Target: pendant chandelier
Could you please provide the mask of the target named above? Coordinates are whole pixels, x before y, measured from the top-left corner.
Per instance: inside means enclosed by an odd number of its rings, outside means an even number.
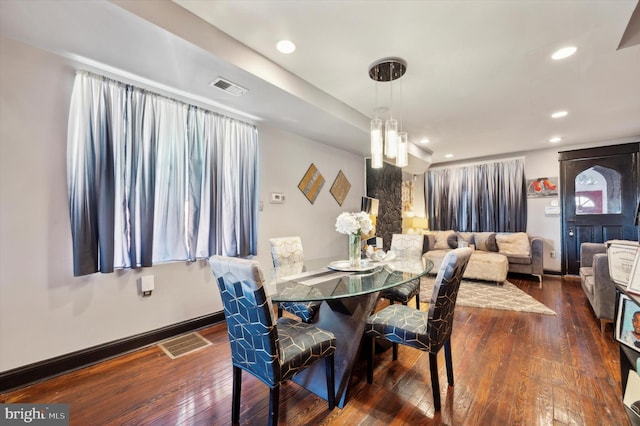
[[[376,82],[376,103],[377,105],[377,82],[390,82],[391,86],[390,90],[391,96],[390,117],[384,122],[384,138],[383,131],[382,121],[377,115],[378,109],[376,104],[375,116],[371,121],[370,126],[371,148],[371,168],[382,168],[384,157],[395,160],[396,167],[403,167],[408,165],[408,134],[398,127],[398,121],[393,118],[393,81],[400,78],[405,74],[407,65],[405,60],[398,58],[384,58],[373,63],[369,69],[369,77]]]

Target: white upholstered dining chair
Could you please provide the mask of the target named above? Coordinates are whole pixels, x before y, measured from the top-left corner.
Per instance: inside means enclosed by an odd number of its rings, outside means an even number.
[[[284,265],[301,264],[304,262],[304,256],[302,242],[299,236],[271,238],[269,241],[271,249],[271,254],[274,267],[280,267]],[[283,310],[297,316],[303,321],[309,323],[317,314],[320,309],[322,301],[314,301],[310,302],[282,302],[278,303],[278,316],[281,316]]]
[[[420,234],[393,234],[391,244],[390,250],[394,252],[399,258],[416,259],[421,259],[423,252],[424,236]],[[390,301],[390,305],[396,302],[406,305],[414,296],[416,300],[416,308],[419,309],[420,305],[419,295],[420,291],[420,280],[417,279],[382,291],[380,296]]]

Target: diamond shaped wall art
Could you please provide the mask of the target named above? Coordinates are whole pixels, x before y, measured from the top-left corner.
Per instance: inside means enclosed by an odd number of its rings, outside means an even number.
[[[309,201],[310,201],[312,205],[315,201],[321,189],[325,182],[324,178],[313,163],[312,163],[298,185],[298,187]]]
[[[346,177],[341,170],[340,170],[333,183],[331,187],[330,192],[341,207],[350,189],[351,185]]]

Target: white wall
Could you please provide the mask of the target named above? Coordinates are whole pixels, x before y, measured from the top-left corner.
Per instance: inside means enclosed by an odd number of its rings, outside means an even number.
[[[557,197],[527,198],[527,232],[531,235],[543,238],[544,242],[543,247],[544,251],[543,264],[544,270],[548,271],[561,272],[562,241],[560,232],[561,226],[561,215],[545,215],[545,206],[551,206],[552,199],[558,201],[559,206],[559,191]],[[532,179],[540,177],[559,177],[558,149],[553,149],[525,153],[525,174],[527,179]],[[555,250],[555,258],[550,257]]]
[[[191,264],[180,262],[139,269],[75,278],[72,273],[71,245],[66,186],[66,128],[70,96],[75,70],[64,58],[2,38],[0,42],[0,231],[0,372],[220,311],[221,304],[208,264],[202,261]],[[271,264],[268,246],[268,237],[289,234],[301,235],[305,244],[305,253],[311,257],[346,252],[346,238],[334,231],[335,216],[343,210],[358,210],[363,188],[363,159],[291,134],[259,126],[261,195],[265,207],[259,218],[259,260],[265,267]],[[297,190],[297,184],[313,161],[327,181],[313,206]],[[339,169],[345,173],[352,187],[342,209],[328,192]],[[151,274],[155,275],[155,289],[151,297],[143,298],[138,295],[138,277]],[[285,205],[268,204],[269,192],[285,192],[287,197]]]
[[[261,187],[260,192],[264,210],[260,214],[259,232],[260,238],[257,259],[264,265],[271,265],[271,260],[268,239],[273,237],[299,235],[303,242],[305,257],[314,258],[343,254],[347,257],[348,237],[335,231],[335,220],[340,213],[346,211],[359,211],[361,198],[364,194],[364,161],[361,157],[335,149],[301,137],[262,125],[260,129]],[[297,186],[309,167],[313,163],[324,178],[325,182],[313,205],[309,202]],[[344,173],[351,186],[343,205],[339,205],[329,191],[340,169]],[[285,193],[285,202],[281,204],[273,204],[269,202],[271,192]]]

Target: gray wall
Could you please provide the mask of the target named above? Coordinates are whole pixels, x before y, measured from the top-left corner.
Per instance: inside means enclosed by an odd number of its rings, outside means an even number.
[[[0,82],[0,372],[93,346],[138,334],[222,310],[219,295],[206,262],[176,262],[147,268],[75,278],[72,273],[71,246],[66,187],[66,130],[70,96],[75,70],[75,65],[60,57],[1,37]],[[363,159],[298,136],[259,125],[260,139],[260,193],[265,209],[260,213],[258,259],[267,268],[271,263],[268,247],[268,237],[297,234],[302,236],[306,254],[311,258],[346,253],[347,238],[334,230],[335,219],[341,211],[357,211],[364,186]],[[310,204],[296,187],[311,162],[314,162],[327,181],[314,205]],[[344,205],[340,208],[328,191],[339,169],[345,173],[352,186]],[[155,276],[155,290],[150,298],[139,297],[137,280],[142,276],[151,274]],[[268,204],[269,192],[285,192],[287,201],[282,205]]]

